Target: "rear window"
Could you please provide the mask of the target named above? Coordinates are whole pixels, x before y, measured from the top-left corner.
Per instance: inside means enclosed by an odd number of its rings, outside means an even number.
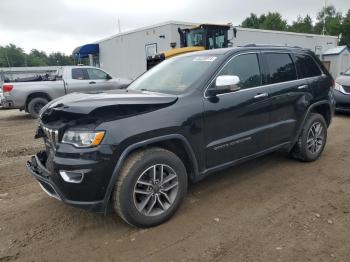
[[[308,55],[300,54],[295,54],[296,60],[296,65],[298,69],[299,78],[305,78],[319,76],[321,75],[321,72],[318,66],[312,57]]]
[[[290,55],[291,54],[283,53],[265,53],[264,55],[266,62],[268,66],[268,75],[270,84],[278,83],[283,82],[295,80],[297,79],[296,70],[292,59]]]

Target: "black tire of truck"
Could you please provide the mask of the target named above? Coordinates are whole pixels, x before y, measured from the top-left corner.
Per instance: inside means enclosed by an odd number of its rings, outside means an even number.
[[[155,226],[165,222],[172,217],[179,207],[187,192],[188,181],[186,169],[180,158],[172,152],[161,148],[154,147],[132,153],[125,162],[118,176],[112,199],[112,204],[115,211],[124,221],[133,226],[145,228]]]
[[[38,118],[40,110],[44,106],[49,102],[46,98],[42,97],[36,97],[32,99],[31,99],[29,103],[28,104],[28,108],[27,106],[28,111],[32,118]]]

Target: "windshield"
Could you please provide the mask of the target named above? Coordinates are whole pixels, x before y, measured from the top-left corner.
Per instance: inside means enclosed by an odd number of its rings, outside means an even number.
[[[350,76],[350,67],[348,70],[344,72],[344,75],[346,75]]]
[[[204,46],[204,39],[203,34],[204,36],[204,30],[202,29],[198,29],[196,30],[191,30],[191,31],[187,33],[186,37],[187,42],[187,46]]]
[[[216,56],[192,56],[177,57],[164,61],[141,76],[132,83],[127,89],[134,90],[149,91],[162,93],[175,94],[180,94],[189,88],[203,75],[216,59]]]

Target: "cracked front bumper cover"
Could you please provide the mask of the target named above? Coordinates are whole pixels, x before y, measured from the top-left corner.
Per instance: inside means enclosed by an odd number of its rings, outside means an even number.
[[[26,163],[26,167],[29,172],[36,178],[44,192],[45,192],[50,196],[62,201],[67,204],[72,206],[81,208],[96,212],[104,212],[105,208],[103,201],[95,201],[91,202],[77,201],[73,201],[65,198],[57,186],[50,177],[52,173],[43,165],[43,160],[46,156],[46,152],[42,151],[31,157],[31,160]]]

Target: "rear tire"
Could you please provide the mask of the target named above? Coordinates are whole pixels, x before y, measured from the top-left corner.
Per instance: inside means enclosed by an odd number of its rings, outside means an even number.
[[[312,113],[306,121],[305,125],[297,142],[291,152],[292,157],[301,161],[310,162],[314,161],[318,159],[322,153],[326,144],[327,138],[327,125],[325,120],[323,116],[316,113]]]
[[[46,98],[42,97],[36,97],[32,99],[31,99],[29,103],[28,104],[28,111],[33,118],[38,118],[39,113],[42,107],[46,105],[48,102],[48,100]]]
[[[138,227],[150,227],[158,225],[170,219],[179,207],[186,194],[188,182],[186,168],[178,156],[167,150],[160,148],[151,148],[133,153],[128,157],[119,174],[115,187],[112,200],[113,207],[116,212],[123,220],[132,225]]]

